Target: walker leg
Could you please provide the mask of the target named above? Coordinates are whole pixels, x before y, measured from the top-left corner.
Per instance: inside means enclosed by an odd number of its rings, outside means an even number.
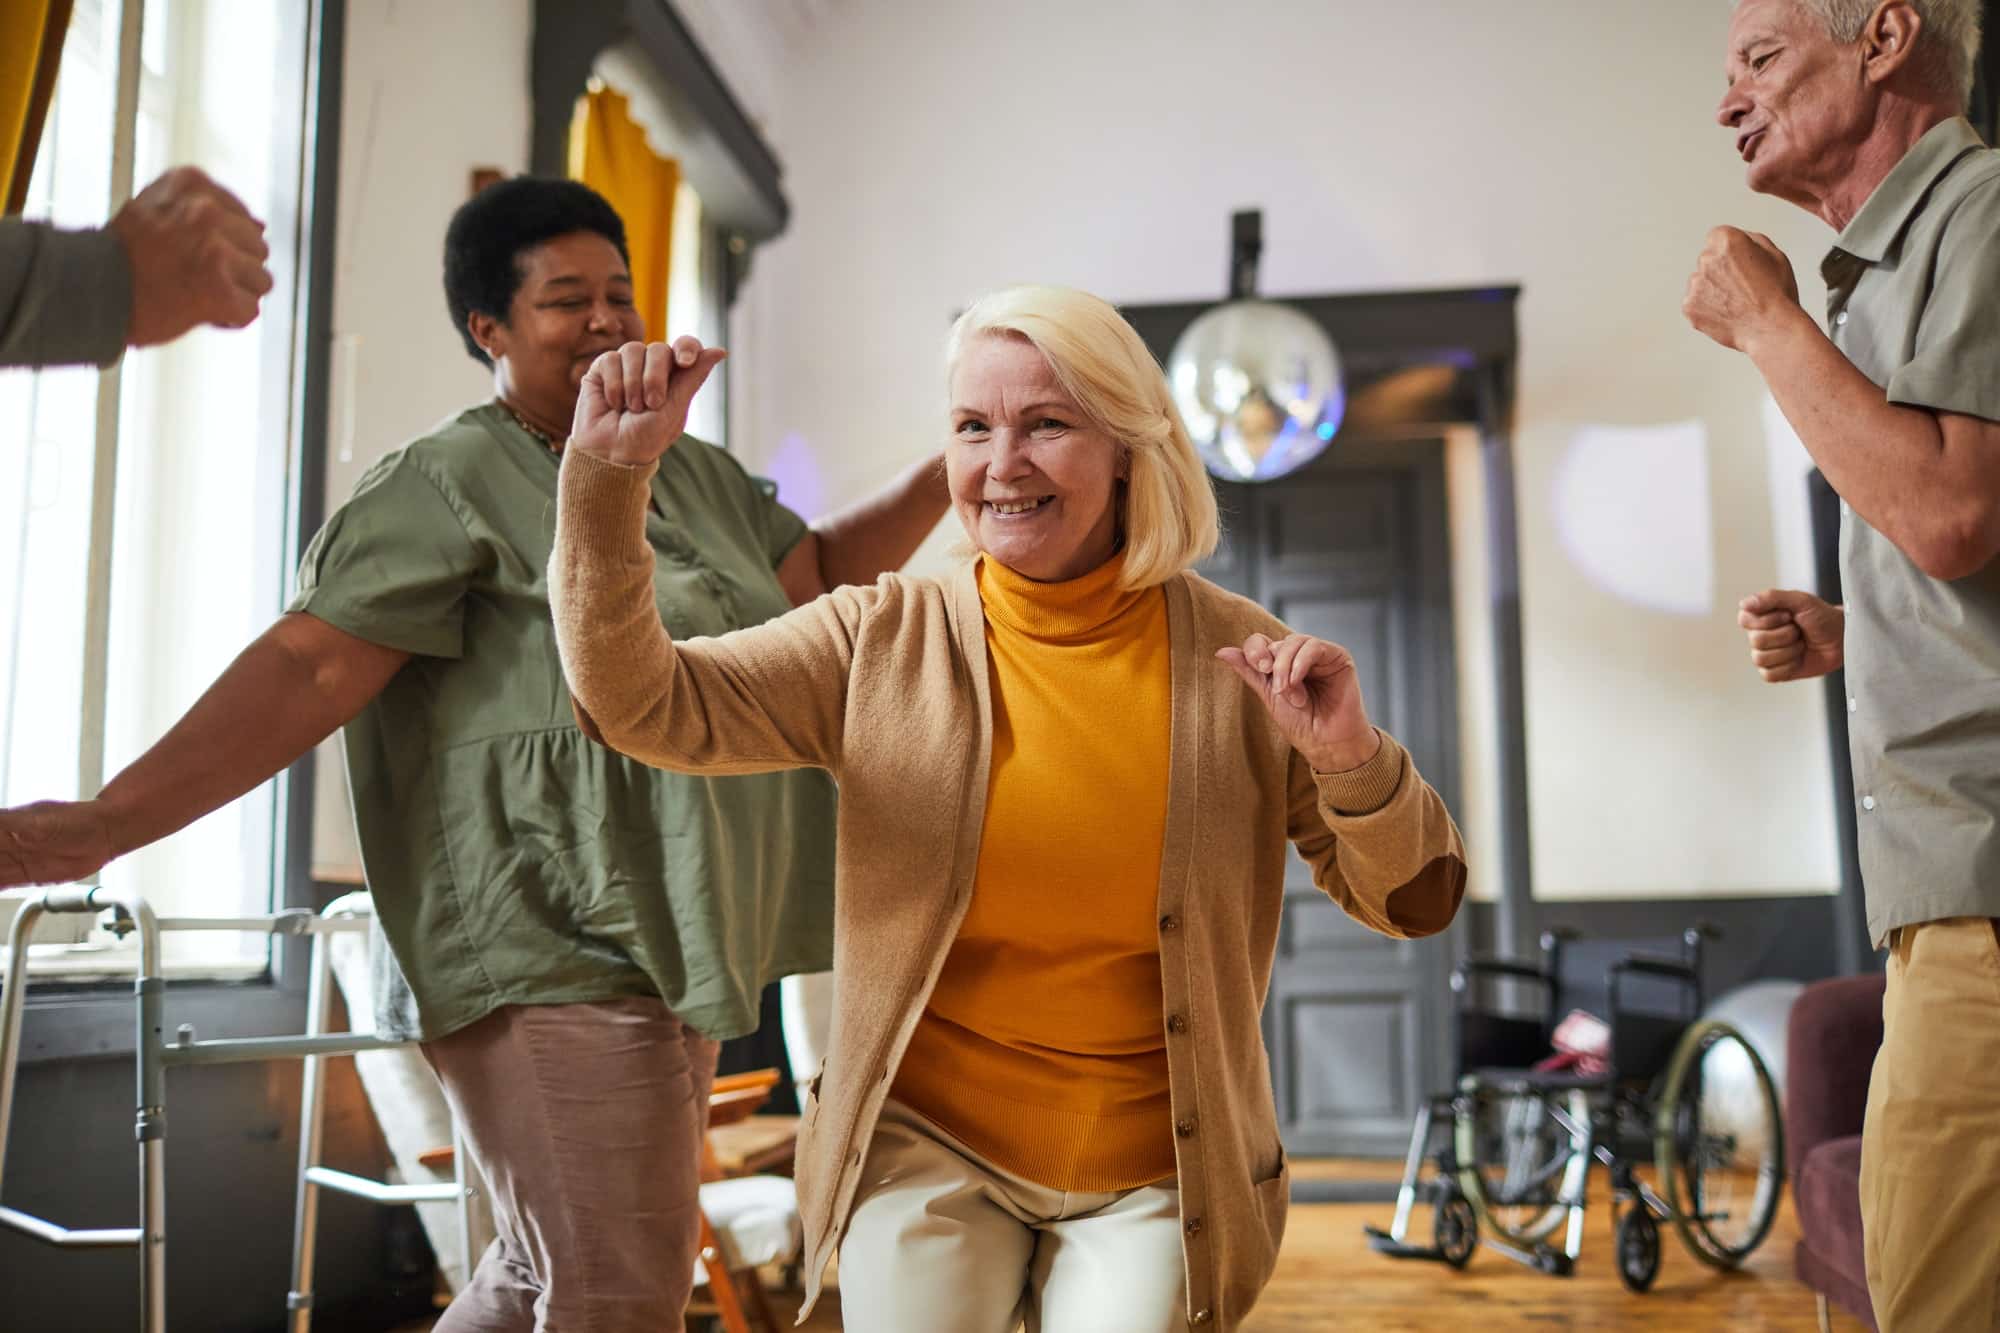
[[[41,898],[32,898],[20,904],[18,913],[11,923],[8,940],[8,963],[4,985],[0,987],[0,1179],[4,1179],[4,1172],[18,1062],[25,997],[27,948],[34,924],[44,911]]]
[[[166,1233],[164,1151],[167,1128],[164,1098],[163,976],[141,976],[135,983],[138,1012],[137,1050],[138,1098],[135,1131],[139,1149],[139,1181],[141,1200],[141,1236],[140,1240],[142,1327],[145,1333],[166,1333]]]
[[[323,1056],[309,1055],[303,1057],[298,1183],[295,1205],[294,1246],[291,1289],[287,1300],[290,1333],[310,1333],[318,1198],[318,1186],[310,1177],[310,1170],[320,1164],[323,1126]],[[315,934],[312,941],[307,1009],[307,1036],[319,1036],[327,1031],[331,993],[329,940],[325,934]]]

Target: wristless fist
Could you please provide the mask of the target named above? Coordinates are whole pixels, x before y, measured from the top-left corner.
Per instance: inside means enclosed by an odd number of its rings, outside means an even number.
[[[273,289],[263,226],[234,195],[191,166],[168,170],[120,209],[107,226],[125,248],[131,274],[132,298],[126,341],[134,348],[169,342],[201,324],[240,329],[255,320],[261,297]]]
[[[601,354],[591,365],[581,384],[572,431],[566,446],[624,466],[641,466],[658,460],[683,433],[693,397],[727,355],[722,348],[705,347],[696,337],[683,336],[671,344],[630,342],[615,351]]]

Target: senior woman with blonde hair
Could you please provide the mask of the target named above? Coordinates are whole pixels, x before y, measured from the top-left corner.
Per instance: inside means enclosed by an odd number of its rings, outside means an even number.
[[[703,364],[698,344],[628,345],[589,371],[562,473],[550,589],[565,669],[585,724],[620,752],[669,769],[720,774],[820,766],[840,783],[835,952],[838,999],[825,1067],[811,1082],[797,1165],[811,1304],[837,1246],[845,1321],[866,1330],[1115,1333],[1240,1324],[1274,1268],[1289,1186],[1258,1024],[1282,912],[1286,840],[1297,847],[1321,889],[1372,930],[1405,938],[1443,929],[1464,891],[1463,850],[1451,818],[1401,746],[1370,725],[1350,657],[1191,572],[1217,541],[1215,500],[1156,363],[1114,308],[1082,292],[1023,286],[982,298],[949,337],[948,488],[976,559],[941,580],[886,575],[870,588],[844,588],[763,627],[676,644],[663,628],[642,537],[647,479],[682,427],[674,382]]]

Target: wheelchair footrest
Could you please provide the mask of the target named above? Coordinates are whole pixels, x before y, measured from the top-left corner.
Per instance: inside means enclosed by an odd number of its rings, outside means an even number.
[[[1482,1243],[1518,1263],[1547,1275],[1562,1277],[1574,1276],[1575,1262],[1567,1253],[1542,1243],[1523,1248],[1490,1236],[1482,1237]]]
[[[1444,1256],[1436,1246],[1423,1246],[1397,1240],[1386,1231],[1372,1225],[1364,1224],[1363,1230],[1373,1250],[1391,1258],[1425,1260],[1444,1262]]]

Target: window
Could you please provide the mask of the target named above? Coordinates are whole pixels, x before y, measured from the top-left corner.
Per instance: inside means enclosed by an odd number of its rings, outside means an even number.
[[[603,192],[625,221],[648,339],[668,340],[691,333],[709,344],[721,344],[725,328],[722,265],[723,247],[694,184],[682,172],[692,146],[707,135],[683,98],[677,96],[639,45],[627,40],[600,53],[570,122],[569,173]],[[691,435],[727,446],[726,402],[728,365],[725,361],[707,389],[692,403],[687,427]],[[594,155],[601,137],[623,140],[624,154]],[[663,176],[670,180],[671,199],[663,201],[654,197]],[[663,250],[668,257],[664,276],[648,267]],[[664,284],[658,300],[650,300],[647,284]],[[615,126],[592,126],[593,116],[609,116]],[[664,305],[664,323],[652,311]],[[645,151],[634,152],[633,138]]]
[[[705,224],[701,201],[693,186],[684,179],[678,184],[672,216],[673,235],[667,296],[668,328],[653,336],[673,338],[692,333],[708,345],[720,344],[725,339],[719,297],[719,270],[715,262],[716,248],[711,242],[711,230]],[[726,378],[718,373],[711,388],[697,396],[691,405],[686,429],[697,438],[723,445],[727,442],[725,414]]]
[[[128,16],[119,0],[77,0],[26,213],[69,226],[99,226],[112,210],[114,144],[129,134],[137,189],[174,163],[194,163],[239,195],[267,224],[275,286],[258,321],[244,331],[199,330],[166,347],[127,354],[117,370],[0,371],[0,805],[87,795],[154,742],[281,607],[297,542],[292,499],[300,456],[297,389],[308,0],[129,0],[144,10]],[[142,892],[163,916],[234,916],[271,910],[283,841],[281,784],[268,784],[174,836],[105,868],[103,882]],[[267,966],[266,938],[171,932],[164,939],[169,965],[178,970],[239,976]],[[64,946],[56,920],[33,964],[39,972],[105,970],[108,934]],[[141,23],[136,68],[121,68],[121,33],[130,20]],[[121,83],[131,119],[120,125]]]

